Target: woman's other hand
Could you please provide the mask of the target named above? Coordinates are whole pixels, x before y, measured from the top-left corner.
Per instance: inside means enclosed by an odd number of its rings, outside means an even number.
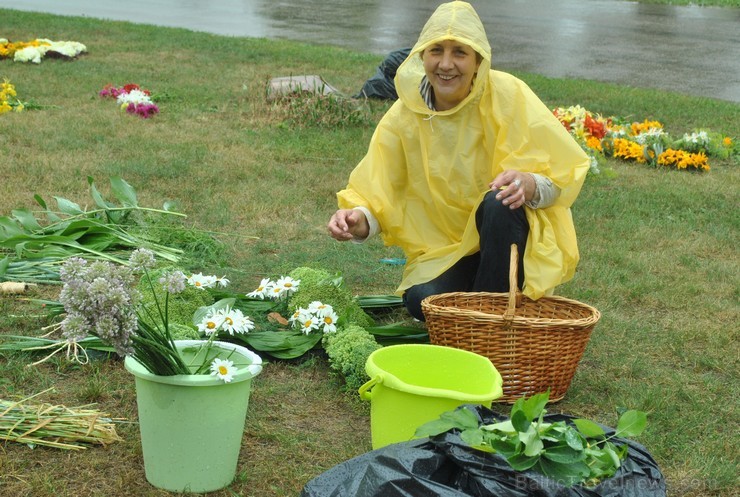
[[[503,205],[507,205],[512,209],[516,209],[521,207],[534,196],[536,185],[534,178],[530,174],[512,170],[507,170],[498,175],[488,186],[493,191],[498,191],[496,198],[502,201]]]
[[[365,239],[369,234],[369,225],[366,216],[361,210],[355,209],[339,209],[332,216],[327,226],[330,236],[339,241],[348,241],[354,238],[359,239]]]

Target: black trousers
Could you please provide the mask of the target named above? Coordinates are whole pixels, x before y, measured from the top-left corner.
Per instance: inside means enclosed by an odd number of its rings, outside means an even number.
[[[476,212],[476,223],[480,238],[480,252],[462,258],[436,279],[408,288],[403,296],[404,304],[412,316],[423,321],[424,317],[421,308],[421,301],[428,296],[450,292],[480,291],[501,293],[509,291],[509,272],[511,244],[516,243],[519,252],[518,271],[518,284],[521,289],[524,281],[523,255],[529,231],[529,227],[523,207],[513,210],[496,199],[496,192],[488,192]]]

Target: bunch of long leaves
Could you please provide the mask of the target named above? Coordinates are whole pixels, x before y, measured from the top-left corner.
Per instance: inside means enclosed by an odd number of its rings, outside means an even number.
[[[0,400],[0,440],[24,443],[30,446],[44,446],[62,449],[75,450],[86,449],[89,445],[98,444],[105,445],[122,440],[117,434],[113,421],[104,413],[85,406],[70,408],[60,405],[42,404],[31,402],[32,399],[49,391],[50,389],[18,401]]]
[[[419,437],[435,436],[454,429],[459,430],[461,439],[475,449],[500,454],[516,471],[534,470],[568,486],[576,484],[596,485],[602,480],[614,475],[627,455],[628,446],[612,443],[613,438],[637,436],[644,430],[646,423],[646,413],[628,409],[619,418],[616,432],[609,437],[601,426],[587,419],[574,419],[572,425],[564,421],[544,422],[545,406],[550,398],[548,392],[517,400],[512,407],[510,419],[492,424],[480,425],[478,418],[472,411],[463,408],[443,413],[439,419],[431,421],[418,428],[415,435]]]
[[[138,206],[136,190],[121,177],[110,177],[111,190],[119,203],[106,200],[96,187],[92,178],[87,178],[91,195],[98,208],[85,210],[76,203],[63,197],[54,196],[58,208],[53,211],[38,193],[34,198],[40,207],[42,216],[38,218],[30,209],[17,209],[12,211],[10,216],[0,216],[0,281],[20,281],[42,283],[55,283],[59,281],[59,269],[64,260],[72,256],[83,256],[89,259],[103,259],[126,265],[126,257],[122,255],[138,248],[148,248],[159,258],[175,262],[179,259],[183,251],[159,244],[145,236],[135,234],[131,218],[134,213],[152,213],[185,217],[183,214],[172,211],[172,203],[165,203],[162,210]]]

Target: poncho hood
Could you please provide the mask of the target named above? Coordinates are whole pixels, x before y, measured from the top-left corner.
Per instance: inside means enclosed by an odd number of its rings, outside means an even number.
[[[486,35],[484,27],[478,15],[469,3],[460,0],[440,5],[426,23],[417,41],[406,60],[399,66],[395,79],[396,89],[400,99],[410,109],[419,113],[444,115],[453,113],[483,92],[487,82],[487,76],[491,63],[491,48]],[[428,46],[446,40],[452,40],[469,45],[482,57],[477,74],[483,76],[475,78],[470,94],[455,108],[445,111],[431,111],[424,101],[419,91],[419,85],[425,74],[421,54]]]

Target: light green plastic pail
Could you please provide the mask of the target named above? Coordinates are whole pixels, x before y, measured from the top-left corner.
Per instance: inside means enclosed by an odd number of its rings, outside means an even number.
[[[371,423],[372,445],[375,449],[391,444],[411,440],[417,428],[426,422],[436,419],[443,413],[464,404],[479,404],[490,408],[492,401],[502,396],[502,378],[488,358],[472,352],[443,346],[420,344],[406,344],[383,347],[373,352],[367,359],[366,371],[371,379],[358,390],[362,399],[371,401]]]
[[[125,359],[125,368],[135,376],[138,411],[145,474],[148,481],[156,487],[176,492],[206,492],[220,489],[230,484],[235,477],[247,412],[252,378],[261,372],[262,360],[258,355],[244,347],[230,343],[215,341],[210,355],[231,360],[238,369],[231,382],[227,383],[209,374],[162,376],[152,374],[130,356]],[[176,345],[187,364],[197,354],[202,341],[175,341]]]

